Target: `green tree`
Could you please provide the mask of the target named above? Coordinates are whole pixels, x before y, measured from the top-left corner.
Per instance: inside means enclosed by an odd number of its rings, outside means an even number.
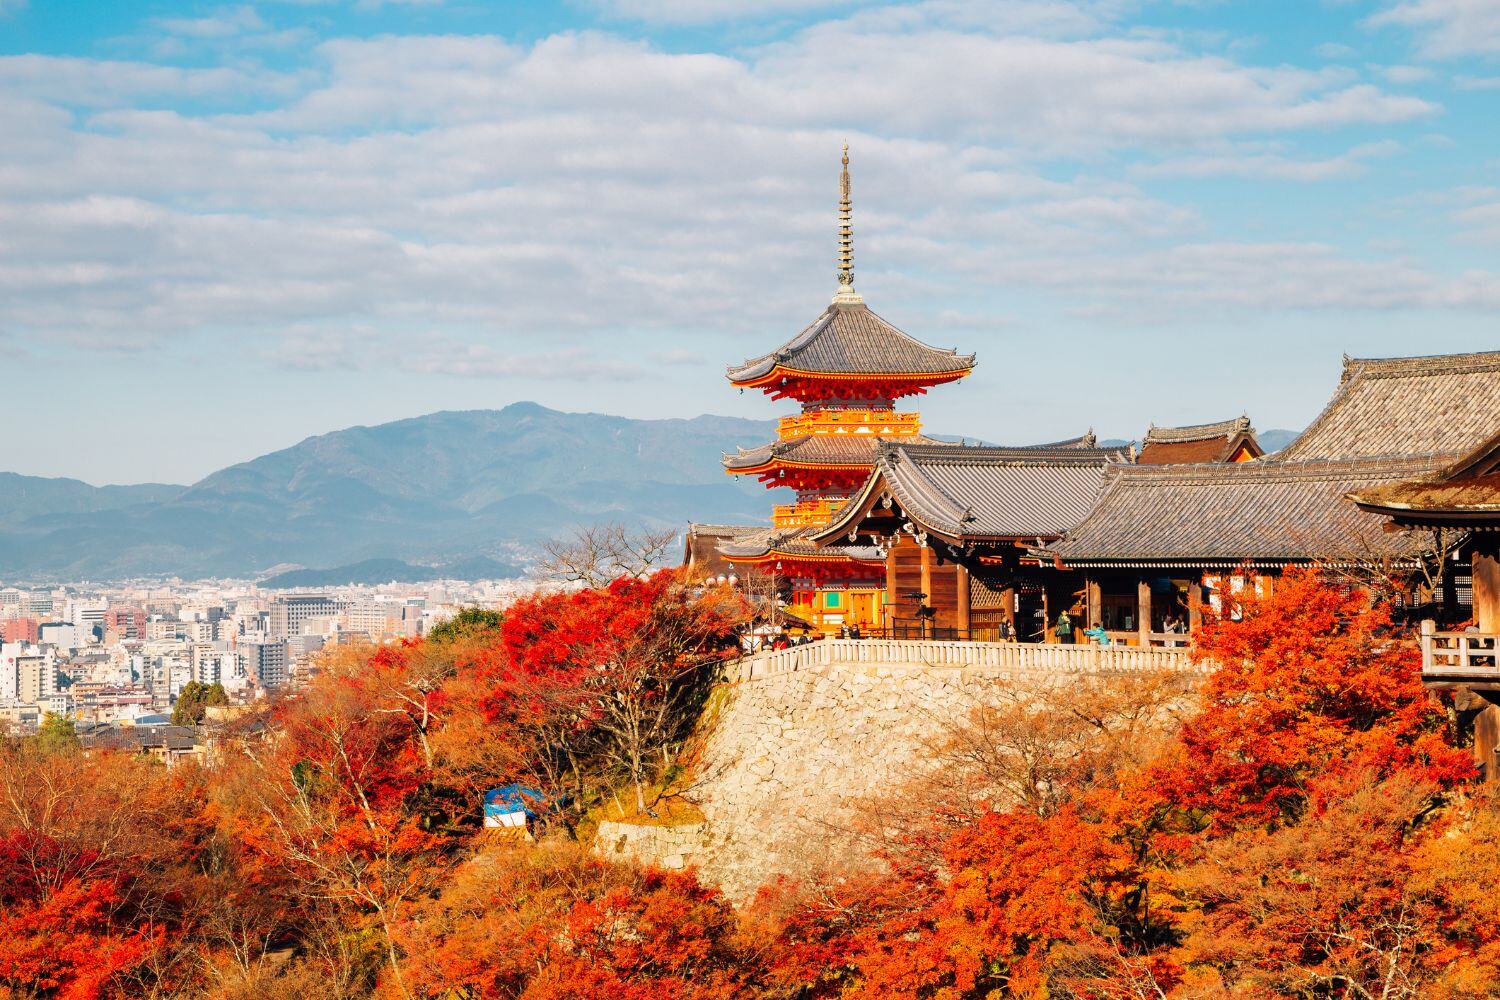
[[[504,615],[500,612],[475,606],[470,606],[463,609],[451,618],[435,626],[428,634],[428,638],[433,642],[440,645],[449,645],[461,640],[475,638],[491,632],[498,632],[504,620]]]
[[[47,712],[41,721],[36,739],[38,748],[45,753],[54,753],[70,751],[77,748],[79,743],[74,722],[65,716],[52,712]]]
[[[224,705],[228,703],[227,693],[220,682],[209,685],[194,681],[186,684],[180,692],[171,717],[172,724],[182,726],[192,726],[201,722],[205,715],[207,706]]]

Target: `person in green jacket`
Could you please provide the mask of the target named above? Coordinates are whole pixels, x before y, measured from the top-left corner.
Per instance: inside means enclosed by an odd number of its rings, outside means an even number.
[[[1059,614],[1056,624],[1056,634],[1058,642],[1067,643],[1072,643],[1074,640],[1074,628],[1070,617],[1066,610]]]

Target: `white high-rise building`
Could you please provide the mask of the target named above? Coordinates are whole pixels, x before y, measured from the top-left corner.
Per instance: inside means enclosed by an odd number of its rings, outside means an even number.
[[[242,639],[236,647],[246,676],[253,679],[261,686],[267,689],[275,689],[285,686],[289,679],[289,659],[287,642],[277,640],[256,640]]]
[[[15,704],[18,700],[18,684],[17,659],[26,651],[27,646],[21,643],[0,643],[0,704]]]
[[[69,600],[65,606],[64,619],[77,628],[80,643],[86,643],[91,637],[97,627],[102,635],[105,614],[108,608],[107,599],[80,599]]]
[[[196,659],[194,679],[203,684],[222,684],[227,693],[243,690],[248,680],[248,676],[240,654],[234,650],[215,650],[201,652]]]

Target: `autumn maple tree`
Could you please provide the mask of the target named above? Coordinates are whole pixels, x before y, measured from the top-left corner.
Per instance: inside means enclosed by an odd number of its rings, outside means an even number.
[[[1080,678],[1025,694],[976,684],[973,709],[952,721],[907,782],[876,804],[868,828],[850,829],[869,861],[777,880],[740,907],[694,873],[646,868],[590,844],[593,823],[626,797],[643,823],[663,793],[682,785],[697,716],[748,612],[740,594],[662,574],[533,596],[500,613],[469,611],[425,639],[333,651],[310,687],[217,726],[211,760],[168,768],[127,752],[85,746],[56,721],[39,737],[0,741],[0,996],[90,998],[141,996],[282,1000],[307,996],[661,1000],[1014,997],[1103,1000],[1236,997],[1452,998],[1494,995],[1500,982],[1500,909],[1491,890],[1500,873],[1500,820],[1440,702],[1423,688],[1413,645],[1370,594],[1311,569],[1290,573],[1197,636],[1209,674],[1196,688],[1178,675]],[[481,828],[481,793],[503,782],[533,790],[533,839]]]

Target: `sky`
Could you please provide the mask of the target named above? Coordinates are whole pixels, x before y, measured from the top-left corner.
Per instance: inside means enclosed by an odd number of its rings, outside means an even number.
[[[1261,429],[1303,427],[1335,388],[1342,358],[1500,349],[1500,0],[869,0],[280,0],[232,5],[175,0],[0,0],[0,469],[96,482],[187,481],[318,433],[441,410],[495,408],[517,401],[639,417],[778,416],[790,407],[730,389],[724,366],[772,350],[816,318],[834,293],[838,147],[851,146],[857,287],[872,309],[921,340],[979,355],[974,375],[918,401],[929,430],[1016,444],[1250,415]]]

